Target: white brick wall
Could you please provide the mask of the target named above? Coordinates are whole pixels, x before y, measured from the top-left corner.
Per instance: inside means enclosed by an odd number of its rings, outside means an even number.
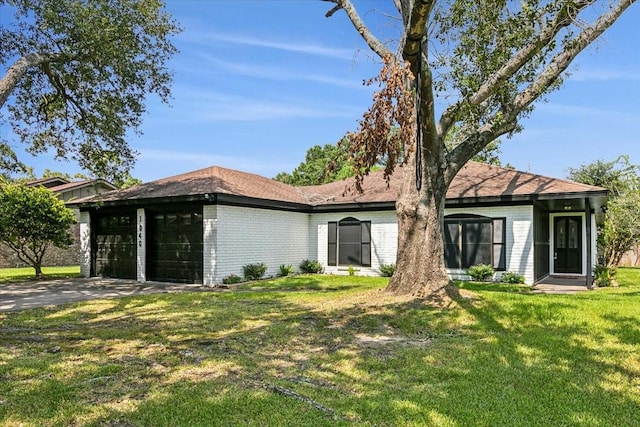
[[[79,256],[80,270],[81,277],[90,277],[91,265],[91,240],[90,217],[89,212],[79,212],[79,228],[80,252]]]
[[[379,268],[381,264],[395,263],[397,248],[397,217],[395,211],[377,211],[373,212],[354,212],[313,214],[310,223],[310,259],[317,259],[325,269],[325,273],[334,274],[348,274],[347,266],[327,266],[328,248],[328,222],[341,220],[348,217],[352,217],[362,221],[371,221],[371,267],[358,267],[358,275],[380,275]]]
[[[146,281],[146,219],[145,210],[141,208],[142,209],[137,209],[136,241],[137,278],[140,283]]]
[[[445,210],[445,215],[464,214],[472,214],[495,218],[498,217],[506,217],[506,271],[514,272],[524,276],[526,284],[532,284],[534,280],[533,220],[533,210],[532,206],[505,206],[499,207],[459,208]],[[448,272],[453,279],[468,280],[469,277],[464,270],[452,269]],[[495,273],[498,279],[501,272]]]
[[[220,279],[216,280],[216,276],[218,267],[216,253],[217,255],[217,228],[218,224],[217,215],[218,206],[214,205],[204,205],[203,210],[203,282],[204,286],[211,286],[222,280]]]
[[[219,205],[215,216],[217,220],[215,237],[213,238],[217,243],[209,252],[215,265],[211,273],[213,282],[221,282],[223,278],[230,274],[243,275],[242,265],[264,262],[268,267],[266,276],[277,275],[281,264],[291,264],[296,268],[303,259],[309,258],[309,215],[304,213],[291,212],[263,209],[236,207]],[[205,257],[205,272],[211,263],[206,263]]]

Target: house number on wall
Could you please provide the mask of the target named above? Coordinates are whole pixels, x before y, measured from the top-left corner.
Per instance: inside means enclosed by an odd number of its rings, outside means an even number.
[[[142,222],[142,218],[140,215],[139,220],[139,226],[138,243],[139,247],[142,247],[142,236],[143,226],[141,222]]]

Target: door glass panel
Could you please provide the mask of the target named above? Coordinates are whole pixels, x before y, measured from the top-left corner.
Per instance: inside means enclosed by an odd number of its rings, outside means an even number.
[[[557,247],[558,249],[562,249],[566,247],[566,222],[563,220],[556,222],[557,228]]]
[[[569,221],[568,243],[568,247],[572,249],[577,249],[578,247],[578,243],[579,239],[578,236],[579,234],[578,225],[577,221],[573,220]]]

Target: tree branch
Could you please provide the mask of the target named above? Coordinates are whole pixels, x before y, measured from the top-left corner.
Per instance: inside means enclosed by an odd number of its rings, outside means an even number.
[[[491,96],[496,90],[501,85],[511,76],[525,65],[530,60],[553,40],[560,30],[570,25],[574,22],[572,14],[576,15],[593,3],[593,0],[583,0],[570,5],[565,5],[564,9],[558,12],[553,20],[539,32],[538,36],[520,50],[498,70],[486,80],[476,92],[466,99],[461,100],[450,106],[443,113],[438,124],[438,129],[441,134],[446,134],[457,118],[461,109],[465,105],[479,105]]]
[[[415,0],[409,18],[409,23],[406,27],[405,36],[405,41],[402,52],[403,58],[409,62],[411,70],[415,77],[418,71],[418,64],[421,60],[422,50],[422,40],[425,36],[427,31],[427,21],[436,0]]]
[[[369,29],[361,18],[356,9],[350,0],[322,0],[334,3],[337,5],[328,12],[326,16],[330,16],[338,10],[343,8],[355,28],[373,52],[375,52],[381,59],[388,55],[391,56],[393,54]]]
[[[5,76],[0,79],[0,108],[2,108],[13,90],[16,87],[27,71],[31,67],[45,63],[63,60],[64,55],[59,53],[31,53],[20,58],[6,70]]]
[[[525,109],[541,96],[557,79],[561,73],[565,71],[575,57],[617,20],[628,7],[637,0],[619,0],[617,4],[612,8],[610,13],[602,16],[590,27],[583,30],[570,44],[565,50],[554,57],[551,62],[535,80],[526,88],[516,96],[510,108],[519,112]]]

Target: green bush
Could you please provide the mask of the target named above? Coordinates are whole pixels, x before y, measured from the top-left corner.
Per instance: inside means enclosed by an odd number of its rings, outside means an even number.
[[[267,265],[263,263],[257,263],[255,264],[248,264],[243,267],[244,278],[247,280],[257,280],[261,279],[264,275],[267,269]]]
[[[492,277],[495,272],[494,268],[492,266],[485,264],[477,264],[479,265],[474,265],[468,268],[467,271],[468,275],[474,280],[479,281],[489,281]]]
[[[392,264],[381,264],[379,268],[380,271],[383,277],[390,277],[394,274],[396,269],[396,264],[394,263],[390,263]]]
[[[243,280],[241,277],[234,274],[230,274],[222,279],[222,283],[225,284],[236,284],[242,282]]]
[[[349,265],[348,268],[348,274],[349,276],[353,276],[355,275],[357,270],[351,265]]]
[[[279,266],[279,276],[281,277],[285,277],[291,275],[293,272],[293,266],[289,264],[290,265],[286,265],[284,264]]]
[[[612,285],[615,280],[616,272],[616,268],[611,268],[604,265],[596,265],[594,268],[594,284],[598,287],[608,287]]]
[[[525,278],[524,276],[514,272],[505,272],[502,276],[502,282],[510,284],[524,284],[525,282]]]
[[[316,260],[304,260],[299,264],[299,269],[304,273],[318,273],[322,272],[323,268],[320,262]]]

